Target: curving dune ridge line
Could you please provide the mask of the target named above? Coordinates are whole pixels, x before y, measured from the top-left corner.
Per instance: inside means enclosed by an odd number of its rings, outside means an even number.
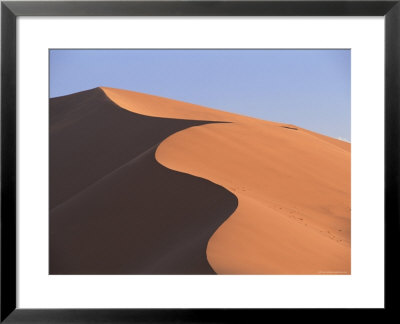
[[[351,274],[350,257],[351,253],[350,221],[350,144],[291,125],[269,122],[168,99],[118,89],[102,88],[106,95],[119,106],[133,112],[156,117],[231,122],[223,124],[209,124],[183,130],[173,134],[163,141],[156,150],[156,160],[170,169],[201,177],[223,186],[238,197],[238,208],[218,229],[208,242],[207,257],[212,268],[219,274]]]

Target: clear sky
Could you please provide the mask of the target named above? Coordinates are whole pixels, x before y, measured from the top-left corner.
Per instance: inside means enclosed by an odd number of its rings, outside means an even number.
[[[292,124],[330,136],[350,141],[351,109],[350,105],[351,85],[350,50],[50,50],[50,97],[56,97],[101,86],[105,86],[136,91],[184,101],[267,120]]]

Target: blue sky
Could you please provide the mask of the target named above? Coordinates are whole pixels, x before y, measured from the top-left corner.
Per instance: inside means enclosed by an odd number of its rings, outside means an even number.
[[[267,120],[293,124],[333,137],[350,140],[351,112],[350,102],[351,96],[351,55],[350,50],[50,50],[50,97],[56,97],[101,86],[105,86],[136,91],[184,101]]]

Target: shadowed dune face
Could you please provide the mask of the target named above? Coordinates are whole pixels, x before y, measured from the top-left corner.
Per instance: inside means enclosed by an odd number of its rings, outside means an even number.
[[[221,225],[208,242],[207,253],[208,261],[217,273],[226,274],[351,274],[350,259],[351,244],[350,225],[350,144],[291,125],[268,122],[174,101],[166,100],[164,108],[161,98],[114,89],[103,88],[108,97],[125,109],[159,117],[230,121],[224,124],[209,124],[183,130],[170,136],[159,145],[156,152],[156,160],[168,168],[201,177],[223,186],[238,197],[238,207],[231,217]]]
[[[50,100],[50,274],[214,274],[206,258],[206,248],[209,239],[215,231],[237,208],[237,197],[222,187],[207,180],[167,169],[155,160],[155,151],[160,142],[177,131],[209,123],[204,121],[164,119],[139,115],[121,108],[107,98],[100,88]]]

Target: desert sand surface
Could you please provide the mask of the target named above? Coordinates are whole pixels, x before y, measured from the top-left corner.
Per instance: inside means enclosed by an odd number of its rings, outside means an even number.
[[[163,166],[155,160],[155,149],[166,137],[189,127],[203,125],[209,122],[150,117],[133,113],[119,107],[107,97],[101,89],[98,88],[50,100],[50,249],[49,274],[216,274],[207,261],[206,251],[208,240],[216,230],[237,208],[237,197],[226,189],[205,179],[174,171]]]
[[[238,198],[238,207],[233,213],[215,232],[208,241],[207,260],[216,273],[223,274],[351,274],[350,193],[351,144],[291,125],[269,122],[168,99],[122,90],[102,88],[107,96],[119,106],[135,113],[163,118],[218,121],[229,122],[208,124],[187,128],[171,135],[160,143],[155,153],[157,162],[170,169],[206,179],[227,189]]]

